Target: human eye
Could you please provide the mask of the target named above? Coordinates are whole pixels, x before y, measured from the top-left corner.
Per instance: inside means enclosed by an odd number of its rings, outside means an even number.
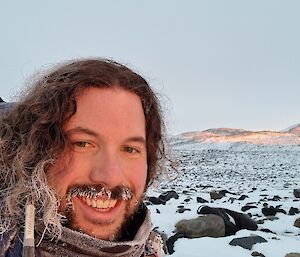
[[[93,148],[93,144],[87,141],[81,140],[76,141],[72,142],[72,143],[74,150],[81,151],[83,151],[90,148]]]
[[[123,149],[123,151],[131,154],[135,153],[139,153],[140,151],[136,148],[128,146],[124,146]]]

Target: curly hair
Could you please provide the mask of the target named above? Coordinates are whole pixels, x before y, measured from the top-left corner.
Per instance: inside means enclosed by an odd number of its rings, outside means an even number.
[[[146,124],[146,141],[148,170],[147,171],[147,182],[148,186],[158,177],[162,170],[161,161],[165,158],[164,139],[163,135],[164,125],[161,110],[157,97],[144,78],[123,65],[108,59],[80,59],[60,64],[49,71],[40,75],[31,82],[30,86],[12,110],[0,120],[0,234],[4,233],[10,229],[24,225],[24,206],[28,198],[33,201],[37,209],[36,222],[46,228],[52,237],[61,236],[61,217],[58,213],[59,202],[56,194],[47,184],[47,171],[64,150],[67,140],[62,127],[76,112],[76,94],[88,87],[108,88],[116,86],[134,93],[140,97],[144,112]]]

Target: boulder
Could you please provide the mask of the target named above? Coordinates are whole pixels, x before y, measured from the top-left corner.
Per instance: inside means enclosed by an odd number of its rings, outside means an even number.
[[[197,199],[196,197],[197,203],[208,203],[208,201],[201,197],[197,197]]]
[[[244,212],[245,212],[250,209],[257,208],[257,206],[247,205],[244,206],[240,209]]]
[[[287,253],[289,254],[285,255],[285,257],[300,257],[300,253]]]
[[[300,228],[300,218],[297,218],[294,223],[294,226]]]
[[[266,256],[259,252],[255,251],[251,253],[251,256],[255,256],[264,257]]]
[[[288,213],[290,215],[294,215],[300,213],[299,209],[294,207],[291,207]]]
[[[237,238],[233,239],[229,244],[233,246],[240,246],[245,249],[251,250],[253,245],[257,243],[263,243],[268,241],[262,237],[258,236],[247,236],[249,237],[245,237]]]
[[[158,197],[149,196],[151,197],[147,197],[148,202],[149,202],[154,205],[159,205],[167,203]]]
[[[178,208],[176,212],[178,213],[182,213],[186,211],[191,211],[191,209],[190,208],[180,207],[182,208]]]
[[[172,190],[168,191],[167,191],[159,195],[159,198],[163,201],[165,202],[171,199],[171,198],[178,199],[179,197],[179,196],[176,191]]]
[[[187,219],[182,220],[176,223],[175,227],[177,232],[185,234],[188,238],[212,237],[221,237],[225,236],[225,225],[223,220],[220,216],[213,214],[209,214],[207,215],[197,217],[199,218],[191,219],[187,220]]]
[[[211,191],[210,193],[210,197],[212,200],[216,200],[220,199],[224,197],[224,195],[220,193],[215,191]]]
[[[243,201],[244,200],[247,198],[250,198],[248,196],[243,194],[243,195],[240,196],[237,200]]]
[[[294,188],[293,193],[296,198],[300,198],[300,189],[295,189]]]
[[[266,216],[274,216],[278,213],[281,213],[286,214],[286,211],[278,207],[271,206],[269,207],[263,207],[261,211],[262,211],[262,213]]]

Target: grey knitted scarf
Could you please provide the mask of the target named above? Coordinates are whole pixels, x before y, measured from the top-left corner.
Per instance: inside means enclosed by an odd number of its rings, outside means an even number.
[[[41,244],[37,249],[42,257],[96,257],[100,256],[105,257],[138,257],[143,256],[145,249],[145,245],[151,230],[150,214],[148,210],[144,221],[131,241],[118,242],[114,242],[97,239],[88,235],[67,228],[63,228],[62,236],[59,242],[43,240]]]

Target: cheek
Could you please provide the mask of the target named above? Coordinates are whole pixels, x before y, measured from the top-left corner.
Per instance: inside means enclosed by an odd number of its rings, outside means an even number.
[[[140,195],[144,193],[146,184],[147,174],[147,165],[145,164],[141,164],[138,169],[134,170],[136,171],[131,174],[131,180],[133,185],[134,185],[137,195]]]
[[[47,178],[49,186],[53,188],[57,193],[61,195],[62,192],[69,182],[70,178],[71,180],[70,173],[70,165],[71,163],[70,158],[63,157],[56,160],[55,164],[51,167],[49,169],[47,172]]]

